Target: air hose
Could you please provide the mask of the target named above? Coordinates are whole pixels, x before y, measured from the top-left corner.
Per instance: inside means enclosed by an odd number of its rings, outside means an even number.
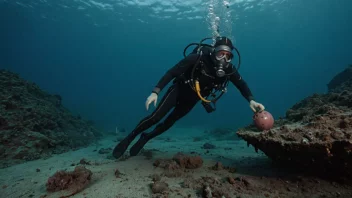
[[[198,80],[195,81],[195,86],[196,92],[199,98],[203,101],[209,103],[213,101],[208,100],[203,97],[202,96],[200,92],[200,85]]]

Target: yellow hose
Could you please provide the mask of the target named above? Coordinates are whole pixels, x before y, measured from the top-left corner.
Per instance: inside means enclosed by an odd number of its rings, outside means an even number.
[[[198,82],[196,79],[195,84],[196,91],[199,97],[202,101],[210,103],[212,101],[208,100],[207,100],[201,96],[200,90],[200,86],[199,81]]]

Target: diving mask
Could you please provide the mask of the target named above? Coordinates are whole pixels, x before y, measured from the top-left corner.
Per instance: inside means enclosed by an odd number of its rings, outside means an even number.
[[[226,75],[224,69],[228,67],[230,62],[231,62],[233,55],[231,51],[231,48],[225,45],[220,45],[214,49],[214,56],[216,64],[216,68],[215,66],[217,76],[220,77],[222,77]]]
[[[215,55],[216,60],[219,61],[223,60],[224,59],[227,63],[231,62],[233,55],[230,48],[228,46],[222,45],[220,46],[219,46],[214,49]]]

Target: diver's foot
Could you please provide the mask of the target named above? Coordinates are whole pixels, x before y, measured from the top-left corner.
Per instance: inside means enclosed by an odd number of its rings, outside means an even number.
[[[136,156],[141,150],[148,141],[149,140],[146,136],[145,134],[141,134],[141,136],[139,140],[131,147],[130,152],[130,156]]]
[[[123,139],[125,140],[120,141],[118,145],[114,148],[113,152],[113,156],[117,159],[121,157],[124,154],[132,140],[129,139],[131,138],[126,137],[128,138]]]

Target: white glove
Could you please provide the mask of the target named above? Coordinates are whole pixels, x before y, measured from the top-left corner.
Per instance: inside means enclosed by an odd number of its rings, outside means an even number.
[[[146,106],[146,108],[147,112],[150,104],[150,103],[154,102],[154,105],[155,107],[157,102],[158,96],[156,93],[151,93],[151,94],[147,99],[145,104]]]
[[[255,112],[257,112],[258,108],[260,113],[262,111],[266,108],[261,104],[256,102],[257,101],[251,100],[250,103],[250,108]]]

